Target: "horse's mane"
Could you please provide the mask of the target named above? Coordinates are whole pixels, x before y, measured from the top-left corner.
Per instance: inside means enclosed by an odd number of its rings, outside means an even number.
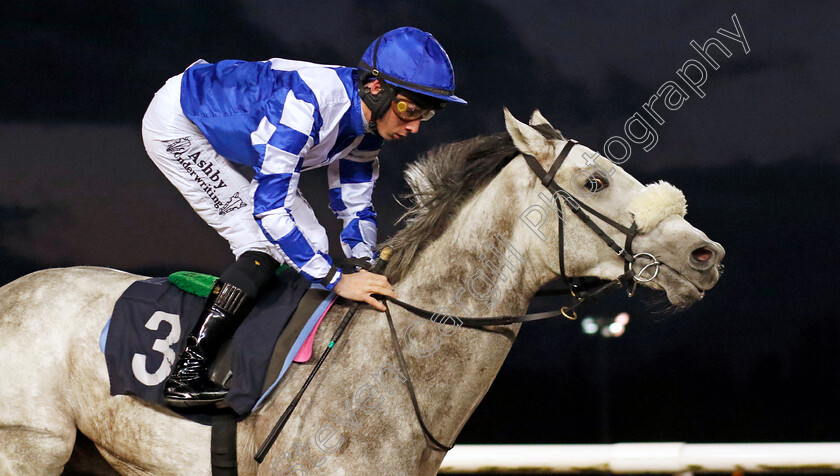
[[[412,192],[402,196],[412,203],[399,220],[405,222],[405,226],[386,242],[394,251],[387,268],[387,275],[392,285],[402,279],[417,253],[446,230],[460,207],[467,198],[491,181],[519,152],[509,134],[505,132],[487,136],[483,136],[441,146],[427,153],[409,165],[404,175]],[[534,127],[546,137],[562,138],[561,134],[549,126],[542,125]]]

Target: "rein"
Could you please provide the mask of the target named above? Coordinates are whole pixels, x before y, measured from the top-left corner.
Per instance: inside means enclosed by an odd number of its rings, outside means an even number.
[[[628,297],[632,297],[639,282],[647,282],[653,280],[658,274],[660,264],[665,264],[649,253],[632,254],[632,242],[638,233],[637,225],[634,221],[629,229],[585,204],[577,201],[565,190],[556,183],[554,176],[577,142],[569,139],[547,172],[533,155],[522,154],[531,169],[540,180],[543,185],[551,191],[558,213],[558,237],[560,273],[575,302],[556,311],[489,317],[461,317],[434,313],[394,298],[379,295],[386,307],[386,315],[390,330],[391,338],[401,369],[406,378],[406,384],[416,416],[426,439],[433,449],[440,451],[449,451],[453,447],[444,444],[435,438],[427,426],[420,410],[413,384],[402,352],[399,344],[399,340],[388,305],[389,301],[422,318],[433,322],[469,328],[482,328],[495,325],[506,325],[540,320],[562,316],[572,320],[578,319],[575,307],[616,286],[623,286],[627,291]],[[561,196],[571,210],[624,261],[625,272],[615,279],[597,287],[593,292],[575,287],[566,273],[564,259],[563,218]],[[620,246],[596,224],[586,212],[588,212],[626,235],[624,247]],[[636,273],[632,266],[636,260],[643,257],[652,260]],[[650,267],[654,267],[650,277],[641,277]],[[440,317],[452,317],[455,322]]]
[[[629,229],[583,203],[577,201],[553,179],[555,175],[570,152],[577,142],[569,139],[547,172],[535,157],[528,154],[522,154],[529,166],[544,186],[551,191],[558,213],[558,237],[560,274],[575,302],[569,306],[563,306],[560,310],[527,314],[487,317],[460,317],[431,312],[394,298],[378,295],[385,305],[391,339],[412,403],[414,411],[427,442],[437,451],[450,451],[452,447],[437,440],[428,428],[422,415],[412,380],[403,354],[399,344],[399,339],[388,305],[389,301],[420,317],[440,324],[479,329],[489,326],[504,325],[534,321],[563,316],[572,320],[577,319],[576,307],[615,286],[625,286],[628,296],[632,297],[639,282],[649,282],[657,276],[660,264],[668,266],[649,253],[632,254],[632,242],[638,232],[635,220]],[[623,259],[625,272],[613,280],[599,286],[592,292],[574,285],[565,271],[562,203],[560,197],[566,202],[567,206],[619,256]],[[330,343],[307,380],[274,427],[255,456],[256,462],[261,462],[276,439],[311,381],[335,343],[340,337],[359,305],[354,303],[337,329]],[[586,211],[623,233],[626,237],[624,247],[620,246],[596,224]],[[381,254],[375,272],[381,272],[390,255],[390,251],[387,246]],[[637,273],[633,269],[632,265],[641,257],[652,260]],[[368,261],[351,259],[348,264],[371,270]],[[649,278],[641,277],[650,267],[654,268]],[[452,317],[456,322],[443,321],[439,317]]]
[[[564,306],[558,311],[541,312],[514,316],[478,317],[469,317],[449,316],[460,323],[445,322],[445,324],[474,328],[495,325],[506,325],[563,316],[573,320],[577,318],[575,310],[577,306],[616,285],[628,287],[627,295],[632,297],[639,282],[649,282],[658,275],[659,265],[664,264],[650,253],[632,253],[632,242],[638,233],[637,225],[634,221],[630,228],[625,227],[582,202],[576,200],[554,180],[554,176],[577,142],[573,140],[568,140],[548,171],[544,170],[535,157],[528,154],[522,154],[526,162],[544,186],[550,190],[558,211],[558,244],[560,273],[570,293],[577,300],[570,306]],[[562,208],[560,196],[566,202],[567,206],[619,256],[623,259],[625,272],[613,280],[599,286],[592,292],[580,288],[572,283],[565,270]],[[440,315],[393,298],[387,297],[388,300],[420,317],[435,322]],[[607,233],[594,222],[588,212],[626,235],[624,247],[619,246]],[[637,273],[631,268],[636,260],[643,257],[652,260]],[[650,267],[655,267],[650,277],[642,277]]]

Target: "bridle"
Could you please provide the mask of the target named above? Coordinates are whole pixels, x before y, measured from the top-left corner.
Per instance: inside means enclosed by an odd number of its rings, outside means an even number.
[[[458,317],[433,313],[391,297],[379,296],[384,304],[392,342],[416,416],[427,442],[437,451],[450,451],[452,447],[442,443],[434,437],[428,428],[422,415],[411,378],[404,358],[388,303],[390,301],[423,318],[434,322],[502,333],[497,329],[484,327],[519,323],[555,317],[562,315],[570,319],[577,319],[575,307],[614,286],[623,285],[628,288],[628,295],[632,296],[638,283],[651,281],[657,276],[660,264],[673,269],[649,253],[632,253],[632,242],[638,231],[635,220],[629,229],[612,220],[583,203],[578,202],[554,181],[554,176],[577,142],[568,140],[547,172],[534,156],[522,153],[523,157],[544,186],[551,190],[558,213],[558,236],[560,273],[576,303],[557,311],[527,314],[516,316],[474,317]],[[574,286],[565,272],[562,207],[561,195],[571,210],[623,259],[625,272],[619,277],[600,286],[591,294]],[[269,434],[254,457],[257,462],[261,463],[285,425],[312,380],[358,309],[359,303],[353,303],[338,326],[326,349],[299,391]],[[586,211],[625,234],[625,244],[623,249],[593,221]],[[373,273],[382,273],[393,250],[386,246],[382,252]],[[565,140],[558,132],[548,127],[537,125],[535,129],[559,139]],[[633,269],[634,262],[642,257],[652,260],[637,273]],[[350,259],[351,264],[370,270],[370,263],[366,260]],[[653,270],[649,277],[644,277],[644,273],[652,266]]]
[[[547,172],[533,155],[522,153],[526,162],[543,185],[551,191],[558,214],[558,240],[560,273],[574,301],[572,305],[563,307],[558,311],[553,311],[527,314],[516,316],[470,317],[444,316],[412,305],[395,298],[382,296],[386,309],[386,315],[394,348],[407,386],[414,410],[426,439],[435,450],[448,451],[453,448],[438,441],[429,430],[422,416],[411,379],[400,345],[388,304],[388,300],[420,317],[440,324],[460,326],[470,328],[482,328],[486,326],[514,324],[562,316],[573,320],[577,318],[575,307],[616,286],[624,286],[629,297],[633,297],[638,283],[651,282],[658,274],[660,265],[668,265],[658,260],[655,256],[647,252],[633,253],[632,248],[633,239],[639,234],[635,219],[629,228],[625,227],[582,202],[576,200],[553,179],[555,175],[577,142],[573,140],[568,140]],[[576,287],[566,273],[564,255],[564,242],[562,206],[561,197],[571,211],[601,238],[616,254],[624,260],[624,273],[613,280],[599,286],[592,292]],[[600,227],[593,221],[589,214],[593,215],[626,235],[624,246],[620,246]],[[637,274],[632,265],[642,257],[651,261],[643,266]],[[648,277],[644,275],[652,267]],[[552,130],[546,132],[558,134]]]
[[[569,138],[548,171],[544,170],[536,158],[529,154],[523,154],[524,159],[543,185],[551,191],[558,213],[558,247],[560,273],[571,295],[578,300],[571,306],[561,308],[562,315],[570,319],[577,319],[574,308],[595,295],[616,285],[624,285],[629,298],[634,295],[638,283],[652,281],[658,274],[660,262],[653,254],[644,252],[633,254],[632,249],[632,241],[638,234],[638,228],[635,221],[627,228],[580,201],[576,200],[554,180],[554,176],[577,142]],[[561,197],[576,216],[591,229],[620,257],[624,260],[624,273],[595,292],[590,294],[576,293],[576,288],[568,277],[565,270],[563,221]],[[586,211],[623,233],[626,237],[624,247],[620,246],[592,220]],[[632,266],[636,260],[643,257],[652,260],[636,274]],[[652,266],[653,270],[649,277],[644,277],[645,272]]]
[[[560,274],[575,302],[571,305],[562,307],[560,311],[534,313],[516,316],[476,317],[460,317],[452,316],[455,320],[446,320],[445,324],[474,328],[480,328],[492,325],[505,325],[562,316],[573,320],[577,318],[575,307],[615,286],[624,286],[629,297],[633,297],[638,283],[651,282],[658,274],[660,265],[665,264],[648,252],[632,253],[632,241],[638,234],[638,228],[635,220],[629,228],[613,220],[582,202],[575,199],[554,180],[554,176],[578,141],[568,140],[547,172],[533,155],[522,153],[523,158],[544,186],[551,191],[558,214],[558,249]],[[624,260],[624,273],[613,280],[599,286],[591,292],[573,284],[566,272],[564,253],[564,239],[561,197],[577,217],[591,229],[620,257]],[[441,315],[389,297],[387,300],[425,319],[437,321]],[[600,227],[594,222],[587,212],[620,231],[626,236],[624,247],[620,246]],[[633,271],[633,264],[642,257],[651,262],[646,264],[637,272]]]

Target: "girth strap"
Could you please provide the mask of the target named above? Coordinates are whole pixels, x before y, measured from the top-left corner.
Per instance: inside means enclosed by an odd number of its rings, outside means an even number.
[[[238,476],[236,450],[236,434],[237,426],[236,415],[231,409],[223,409],[220,413],[212,415],[211,420],[211,463],[213,476]]]

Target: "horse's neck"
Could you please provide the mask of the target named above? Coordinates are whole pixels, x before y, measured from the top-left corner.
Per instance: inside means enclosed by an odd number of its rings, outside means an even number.
[[[493,181],[466,202],[445,232],[419,252],[397,288],[403,296],[410,296],[427,308],[432,306],[445,307],[454,299],[459,308],[450,310],[449,314],[475,316],[520,314],[526,311],[529,300],[540,287],[550,279],[550,273],[543,264],[543,257],[536,257],[528,247],[534,238],[533,232],[520,222],[519,214],[528,208],[526,188],[530,185],[521,179],[525,172],[523,164],[513,163],[505,167]],[[484,295],[491,291],[498,299],[491,299]]]
[[[528,206],[524,202],[526,194],[514,188],[523,186],[512,179],[520,172],[507,167],[497,178],[464,205],[447,231],[418,254],[406,275],[395,288],[402,299],[439,314],[462,316],[518,315],[526,312],[529,299],[546,280],[546,272],[531,261],[526,245],[529,231],[517,226],[518,214]],[[400,327],[414,326],[407,342],[404,338],[403,343],[416,356],[408,360],[425,418],[433,423],[433,432],[448,443],[457,434],[488,389],[507,355],[520,325],[507,326],[503,333],[436,325],[428,321],[419,326],[417,318],[393,306]],[[426,358],[417,356],[430,353]]]

